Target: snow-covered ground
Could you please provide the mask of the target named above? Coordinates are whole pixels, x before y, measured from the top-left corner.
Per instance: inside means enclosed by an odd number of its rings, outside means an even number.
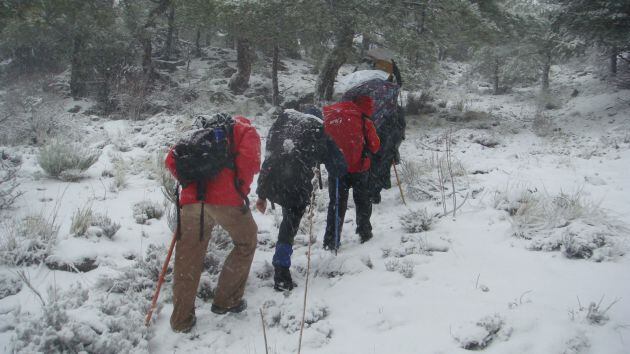
[[[558,107],[536,117],[537,89],[524,87],[504,96],[485,95],[466,89],[457,76],[432,93],[439,112],[408,117],[407,137],[400,150],[404,165],[398,166],[408,205],[403,205],[395,180],[373,212],[374,239],[363,245],[354,233],[354,209],[351,201],[338,255],[321,249],[328,198],[325,189],[317,194],[310,273],[302,353],[462,353],[481,348],[488,353],[630,353],[630,260],[627,255],[630,219],[630,91],[618,91],[588,72],[564,67],[556,73],[553,97]],[[202,276],[202,292],[208,301],[197,299],[197,324],[190,334],[175,334],[169,328],[171,282],[165,283],[160,300],[161,306],[149,331],[143,329],[143,318],[154,284],[151,279],[163,260],[171,237],[167,213],[159,219],[135,220],[134,205],[145,200],[163,206],[159,162],[165,149],[191,121],[187,116],[158,115],[143,121],[109,121],[79,114],[66,116],[68,123],[87,132],[81,144],[103,150],[98,161],[80,182],[68,183],[46,178],[37,163],[36,149],[25,147],[9,148],[24,157],[20,173],[21,189],[25,192],[3,223],[4,238],[10,231],[9,225],[34,212],[56,220],[60,231],[51,257],[59,263],[76,263],[83,258],[96,259],[97,268],[88,272],[54,271],[43,265],[0,267],[3,287],[15,286],[19,271],[35,289],[23,285],[18,293],[0,299],[0,349],[12,353],[17,342],[24,352],[35,351],[46,337],[94,344],[101,352],[204,353],[265,353],[261,313],[262,309],[270,353],[297,353],[307,266],[308,234],[307,219],[296,239],[292,273],[299,287],[288,294],[273,291],[271,260],[281,214],[279,209],[253,215],[259,227],[259,244],[245,294],[249,307],[244,313],[220,316],[210,313],[211,291],[217,280],[215,267]],[[249,116],[264,138],[271,123],[269,104],[261,107],[254,98],[229,97],[226,103],[212,103],[207,99],[225,86],[222,81],[208,78],[206,62],[194,61],[186,79],[191,87],[209,87],[188,109],[196,114],[220,108]],[[74,212],[87,206],[122,226],[111,239],[93,234],[78,238],[69,232]],[[296,97],[312,88],[314,78],[305,62],[287,61],[288,70],[281,72],[281,90]],[[450,175],[446,167],[445,216],[436,166],[446,159],[446,141],[451,141],[451,159],[458,206],[454,217]],[[212,256],[226,255],[226,246],[219,243],[211,246]],[[116,168],[126,171],[125,184],[115,182]]]

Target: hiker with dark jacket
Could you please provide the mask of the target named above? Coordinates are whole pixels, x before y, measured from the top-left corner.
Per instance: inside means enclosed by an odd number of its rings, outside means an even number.
[[[328,209],[327,222],[324,240],[324,247],[331,250],[338,250],[350,187],[353,189],[353,197],[356,208],[356,232],[360,237],[362,243],[372,238],[372,227],[370,221],[372,210],[369,192],[369,171],[371,163],[370,155],[376,153],[380,146],[380,141],[373,123],[369,118],[373,112],[373,99],[367,96],[359,96],[350,101],[346,101],[324,107],[324,131],[330,135],[343,154],[348,167],[347,174],[338,178],[329,175],[329,193],[330,201]]]
[[[313,169],[323,163],[331,176],[338,176],[346,171],[345,159],[330,137],[325,134],[321,118],[321,112],[310,109],[312,115],[290,110],[284,111],[274,123],[270,129],[267,141],[265,158],[258,179],[256,208],[263,214],[266,209],[268,201],[282,206],[282,221],[279,228],[278,239],[272,261],[274,268],[274,288],[279,291],[292,290],[296,285],[293,281],[290,273],[292,246],[305,210],[310,203],[314,174]]]
[[[228,232],[234,244],[234,248],[227,257],[220,274],[211,311],[217,314],[224,314],[228,312],[242,312],[247,306],[243,298],[244,291],[257,243],[257,226],[247,205],[246,199],[255,174],[259,172],[260,160],[260,137],[248,119],[238,116],[231,118],[226,115],[215,115],[211,120],[225,119],[229,127],[228,133],[216,129],[211,132],[216,139],[227,139],[227,148],[232,159],[229,167],[223,168],[212,179],[183,186],[179,197],[180,215],[178,224],[179,232],[175,250],[175,260],[173,274],[173,310],[170,321],[172,329],[177,332],[187,332],[193,327],[196,321],[194,305],[201,273],[203,269],[203,262],[213,226],[219,225]],[[165,163],[169,171],[179,180],[182,173],[178,171],[178,160],[180,156],[176,154],[177,144],[167,155]],[[200,128],[208,128],[208,122],[202,119]]]
[[[371,199],[374,204],[380,203],[381,199],[381,189],[391,189],[391,169],[393,164],[400,165],[400,157],[399,148],[402,142],[405,138],[406,121],[402,107],[397,106],[395,112],[384,119],[382,124],[377,127],[377,133],[381,142],[381,147],[379,151],[372,156],[372,163],[370,171],[370,191]]]

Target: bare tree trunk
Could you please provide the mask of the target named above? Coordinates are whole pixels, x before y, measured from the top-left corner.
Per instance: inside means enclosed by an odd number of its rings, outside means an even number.
[[[360,57],[363,58],[366,54],[369,51],[371,42],[369,37],[367,33],[363,33],[362,36],[361,48]]]
[[[175,6],[173,2],[171,2],[169,7],[168,20],[168,27],[166,41],[163,55],[163,59],[170,60],[173,53],[174,32],[175,28]]]
[[[82,62],[82,52],[84,41],[80,34],[75,34],[73,41],[73,46],[71,62],[71,70],[70,85],[71,97],[76,98],[85,97],[87,93],[87,88],[86,83],[87,79],[84,66]]]
[[[346,61],[348,56],[352,49],[352,43],[354,35],[354,30],[351,21],[342,21],[337,36],[335,47],[329,55],[327,56],[319,75],[317,82],[316,95],[319,100],[331,101],[334,91],[334,83],[339,69]]]
[[[500,77],[499,73],[500,69],[500,63],[498,58],[495,58],[494,63],[494,71],[493,75],[494,87],[494,94],[498,96],[500,89],[499,85]]]
[[[156,7],[151,10],[144,25],[138,34],[139,40],[143,48],[142,66],[144,78],[144,89],[146,90],[152,81],[155,75],[152,58],[153,52],[151,34],[148,29],[155,26],[155,20],[165,12],[168,8],[170,6],[171,0],[160,0]]]
[[[147,82],[151,80],[154,71],[152,59],[152,43],[149,34],[145,33],[142,37],[141,42],[143,49],[142,65],[144,77]]]
[[[249,39],[241,37],[237,39],[237,71],[230,79],[228,86],[231,91],[236,94],[242,94],[249,86],[249,82],[253,57],[250,46]]]
[[[201,36],[201,31],[200,27],[197,27],[196,33],[195,46],[195,55],[200,57],[202,55],[200,42]]]
[[[543,91],[547,91],[549,90],[550,82],[550,74],[552,61],[552,57],[550,53],[545,54],[545,62],[543,63],[542,78],[541,77],[542,85],[542,89]]]
[[[616,76],[617,74],[619,49],[617,47],[613,47],[611,56],[610,57],[610,72],[612,76]]]
[[[277,43],[273,47],[272,71],[272,106],[278,107],[280,103],[279,94],[278,76],[279,56],[279,47]]]

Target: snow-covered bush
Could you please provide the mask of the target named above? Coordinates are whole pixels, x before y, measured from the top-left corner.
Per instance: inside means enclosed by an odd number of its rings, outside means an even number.
[[[141,325],[148,302],[137,295],[131,293],[124,296],[102,296],[91,301],[88,291],[76,285],[67,291],[60,293],[49,291],[49,299],[43,306],[41,314],[34,314],[17,312],[15,316],[15,335],[12,339],[13,352],[80,353],[148,353],[148,341],[150,333],[148,328]],[[76,316],[75,314],[88,312],[93,319],[88,319],[84,316]]]
[[[127,165],[123,158],[117,154],[112,157],[113,170],[111,174],[113,179],[110,185],[110,191],[115,192],[119,191],[127,186]]]
[[[22,280],[15,276],[3,272],[0,276],[0,300],[12,295],[14,295],[20,292],[22,288]]]
[[[422,233],[416,233],[412,234],[405,234],[400,237],[400,244],[396,247],[389,247],[381,249],[383,258],[387,258],[391,257],[398,258],[402,258],[411,255],[425,255],[429,256],[433,254],[433,252],[446,252],[449,250],[449,246],[448,242],[441,239],[437,240],[433,239],[429,239]]]
[[[88,149],[59,140],[55,140],[39,149],[38,161],[40,166],[49,176],[67,180],[73,180],[97,161],[100,155],[100,151]]]
[[[123,294],[121,293],[140,292],[144,297],[149,298],[158,278],[167,254],[166,247],[162,246],[149,245],[144,258],[137,259],[132,266],[123,268],[117,275],[107,275],[100,278],[96,286],[109,292]],[[165,279],[166,283],[171,281],[171,273],[172,269],[170,266]],[[169,298],[168,293],[169,289],[162,288],[165,294],[162,299]]]
[[[408,233],[419,233],[424,231],[428,231],[431,227],[433,222],[433,217],[428,214],[426,209],[421,210],[411,210],[405,214],[400,217],[401,225],[404,231]]]
[[[3,151],[0,151],[0,210],[11,208],[17,198],[24,193],[17,189],[20,184],[17,180],[17,173],[21,163],[21,159],[14,157],[13,158]]]
[[[76,211],[72,216],[70,232],[77,236],[94,236],[99,237],[104,236],[111,239],[120,228],[120,224],[113,222],[110,218],[105,215],[93,212],[91,206],[88,205]]]
[[[149,200],[145,200],[134,204],[133,209],[133,216],[137,224],[145,224],[148,220],[153,219],[160,219],[164,212],[163,208],[158,204]]]
[[[613,306],[620,300],[618,299],[613,301],[604,308],[602,305],[604,298],[603,296],[599,302],[590,302],[588,307],[583,307],[581,303],[580,304],[578,298],[578,308],[569,311],[569,315],[572,321],[576,321],[578,320],[583,321],[591,325],[603,325],[610,320],[608,313]]]
[[[556,196],[543,195],[535,189],[522,189],[500,194],[494,199],[495,208],[505,210],[510,214],[514,236],[528,240],[528,248],[533,250],[552,251],[561,251],[567,258],[579,258],[603,261],[623,255],[627,248],[625,238],[628,230],[627,226],[611,216],[595,203],[586,199],[579,191],[573,194],[560,193]]]
[[[532,129],[535,134],[540,137],[545,137],[549,135],[553,132],[554,128],[554,124],[553,124],[551,116],[547,114],[544,111],[540,110],[536,112],[536,113],[532,122]]]
[[[590,347],[590,343],[588,337],[584,333],[580,333],[580,334],[573,337],[566,341],[566,347],[562,353],[563,354],[582,354],[587,353]]]
[[[294,305],[290,306],[286,306],[286,304],[278,304],[273,300],[267,300],[262,307],[264,312],[266,313],[264,318],[266,325],[271,328],[276,327],[282,328],[285,332],[289,334],[297,332],[300,330],[302,312],[302,308]],[[323,320],[328,317],[330,312],[327,306],[317,300],[306,305],[305,326],[307,328],[318,322]]]
[[[415,265],[412,261],[408,259],[404,259],[401,261],[397,258],[389,258],[385,260],[385,269],[390,272],[398,272],[406,278],[413,278]]]
[[[491,342],[497,338],[507,339],[511,334],[511,328],[505,328],[505,323],[503,319],[500,315],[496,314],[491,316],[487,316],[475,322],[462,325],[455,329],[453,335],[454,339],[458,342],[461,348],[468,350],[484,350]]]
[[[0,145],[25,144],[23,143],[39,145],[44,143],[58,134],[62,129],[62,124],[59,118],[62,113],[62,107],[54,103],[57,98],[50,95],[46,95],[41,92],[35,87],[30,87],[25,89],[13,90],[0,99],[0,115],[7,117],[1,121],[3,129],[0,129]]]
[[[7,222],[4,226],[4,230],[0,236],[0,264],[15,265],[29,265],[42,263],[50,254],[56,242],[59,228],[59,226],[55,224],[54,219],[50,220],[41,214],[28,215],[17,222]]]

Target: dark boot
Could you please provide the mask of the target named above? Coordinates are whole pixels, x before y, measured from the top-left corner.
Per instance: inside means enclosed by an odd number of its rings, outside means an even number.
[[[228,313],[228,312],[233,313],[239,313],[244,311],[247,307],[247,303],[243,298],[238,304],[232,307],[228,308],[219,307],[219,306],[213,304],[211,307],[211,312],[222,315]]]
[[[336,249],[335,244],[334,236],[332,235],[326,234],[324,235],[323,244],[323,248],[326,250],[332,250]]]
[[[281,266],[274,266],[274,289],[278,291],[290,291],[298,285],[292,280],[289,268],[279,267]]]
[[[360,243],[362,244],[370,240],[373,236],[372,232],[368,230],[363,232],[362,232],[359,234],[360,238]]]

